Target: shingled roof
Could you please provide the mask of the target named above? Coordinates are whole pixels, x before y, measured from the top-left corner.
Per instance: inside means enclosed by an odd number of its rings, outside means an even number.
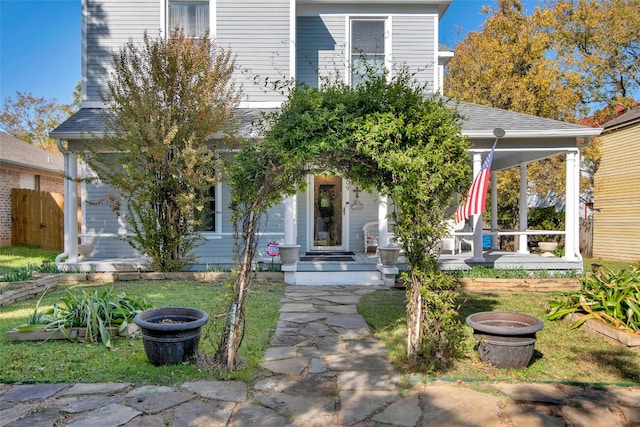
[[[604,132],[607,132],[620,127],[627,126],[640,121],[640,106],[634,108],[629,110],[623,114],[603,124]]]
[[[599,135],[600,129],[518,113],[491,107],[475,104],[450,100],[451,107],[456,107],[463,117],[461,125],[462,133],[472,138],[493,138],[493,129],[497,127],[508,129],[510,137],[578,137]],[[51,138],[70,139],[91,139],[92,135],[100,136],[104,131],[102,116],[107,111],[99,108],[83,108],[50,133]],[[246,137],[255,135],[254,122],[265,112],[273,111],[273,109],[240,109],[241,120],[240,136]]]
[[[24,168],[32,169],[59,174],[64,173],[64,160],[62,156],[44,150],[34,145],[21,140],[11,135],[4,132],[0,132],[0,165],[9,165]]]

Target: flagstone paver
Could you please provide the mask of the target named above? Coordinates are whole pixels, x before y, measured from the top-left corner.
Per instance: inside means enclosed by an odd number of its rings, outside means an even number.
[[[193,392],[204,398],[224,401],[237,402],[243,401],[247,396],[247,388],[245,382],[235,381],[198,381],[194,382],[188,382],[183,384],[182,387],[184,390]]]
[[[607,426],[640,425],[640,388],[598,389],[555,384],[509,383],[479,384],[424,382],[400,388],[402,378],[387,361],[387,350],[371,333],[356,307],[360,297],[376,289],[395,290],[379,287],[337,286],[288,286],[286,290],[278,325],[263,359],[256,383],[250,389],[241,381],[194,381],[171,387],[123,383],[73,384],[0,384],[0,426],[29,427],[44,425],[82,427],[110,426],[147,427],[162,425],[175,427],[199,425],[232,427],[385,426],[539,426],[588,425]]]

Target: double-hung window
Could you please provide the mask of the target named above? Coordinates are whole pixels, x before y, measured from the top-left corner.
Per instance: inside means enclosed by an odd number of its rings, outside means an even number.
[[[382,75],[385,68],[386,57],[385,46],[386,42],[385,31],[385,19],[354,18],[350,20],[351,28],[350,48],[351,60],[351,85],[356,86],[364,82],[367,76],[371,74],[376,75]]]
[[[177,27],[182,29],[187,37],[202,37],[209,29],[209,0],[169,0],[168,22],[170,32]]]
[[[210,187],[206,196],[204,209],[202,213],[202,231],[210,233],[220,233],[220,221],[219,202],[220,184],[218,183]]]

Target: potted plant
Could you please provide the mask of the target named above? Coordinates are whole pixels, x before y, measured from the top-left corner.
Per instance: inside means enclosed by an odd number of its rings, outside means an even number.
[[[146,355],[151,363],[155,366],[177,364],[185,361],[194,355],[198,347],[202,326],[207,322],[209,317],[207,313],[196,308],[180,307],[161,307],[143,311],[137,314],[134,321],[140,328]]]

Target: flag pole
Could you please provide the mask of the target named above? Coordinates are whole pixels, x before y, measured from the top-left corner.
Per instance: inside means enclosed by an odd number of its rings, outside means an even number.
[[[483,249],[483,233],[482,214],[485,210],[486,194],[486,190],[490,177],[490,170],[495,147],[499,139],[505,136],[505,130],[501,128],[494,128],[493,133],[495,139],[491,150],[484,164],[481,163],[481,154],[474,154],[474,182],[482,171],[488,172],[484,178],[481,200],[478,201],[479,208],[474,211],[472,216],[473,242],[473,255],[471,261],[480,262],[484,262]]]

